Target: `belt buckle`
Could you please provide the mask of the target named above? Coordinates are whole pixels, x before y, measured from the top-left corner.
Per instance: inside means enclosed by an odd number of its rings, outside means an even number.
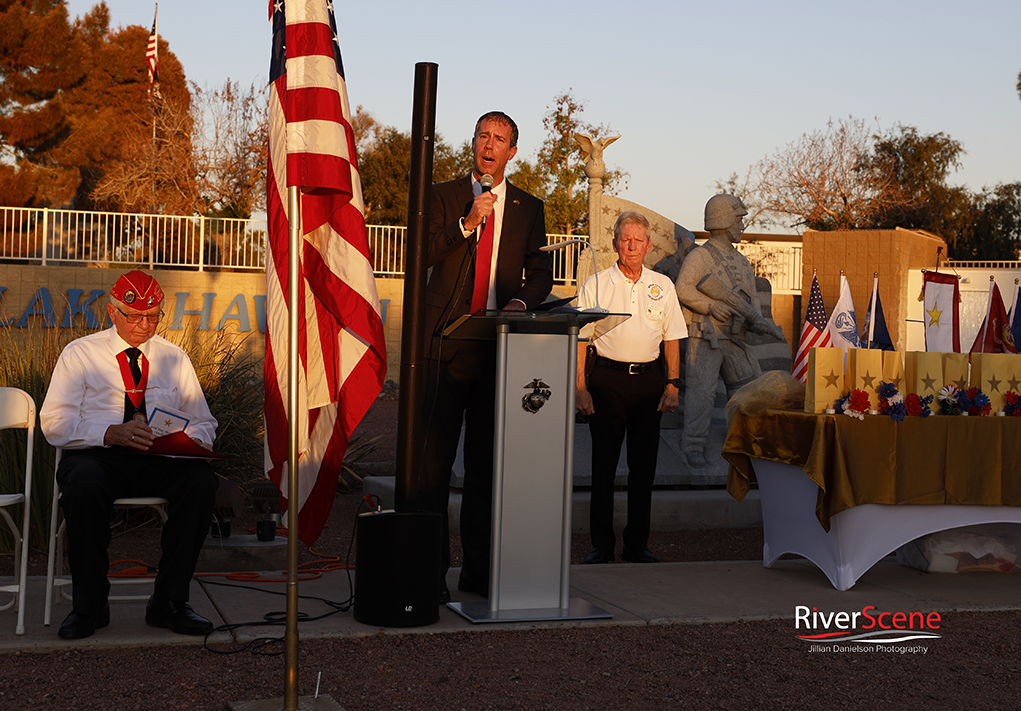
[[[628,365],[627,371],[629,375],[634,375],[639,374],[642,372],[640,368],[642,364],[630,363]]]

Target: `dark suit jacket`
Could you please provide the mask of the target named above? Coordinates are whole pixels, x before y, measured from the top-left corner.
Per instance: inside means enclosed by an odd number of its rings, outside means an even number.
[[[445,343],[440,354],[438,334],[450,322],[469,312],[474,282],[474,249],[476,234],[464,239],[458,220],[468,215],[474,198],[469,175],[453,181],[433,185],[431,191],[429,243],[427,262],[432,271],[427,286],[426,332],[431,336],[430,357],[448,360],[457,352],[457,341],[452,339]],[[520,299],[530,310],[542,303],[551,291],[553,282],[551,256],[538,248],[547,244],[543,201],[508,183],[500,241],[495,284],[497,308],[503,308],[513,299]]]

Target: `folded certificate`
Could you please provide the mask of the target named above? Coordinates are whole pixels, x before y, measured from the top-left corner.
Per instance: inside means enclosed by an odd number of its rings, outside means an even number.
[[[195,442],[182,431],[155,438],[152,446],[143,453],[149,454],[183,458],[218,459],[228,459],[227,455],[218,454],[201,446]]]
[[[185,413],[169,408],[155,408],[149,418],[148,425],[152,429],[154,437],[162,437],[177,432],[184,431],[190,421],[189,416]]]

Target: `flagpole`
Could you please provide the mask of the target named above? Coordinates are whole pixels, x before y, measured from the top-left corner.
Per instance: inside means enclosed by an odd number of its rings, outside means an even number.
[[[983,328],[981,344],[981,350],[978,352],[985,352],[986,338],[988,327],[989,318],[992,300],[993,287],[995,282],[994,276],[990,274],[990,281],[985,319],[983,324]]]
[[[874,336],[876,302],[878,290],[878,272],[874,271],[874,278],[873,291],[871,301],[869,319],[869,328],[867,348],[871,348]]]
[[[1017,307],[1017,300],[1019,288],[1019,282],[1020,280],[1016,278],[1014,281],[1014,285],[1015,287],[1013,295],[1013,300],[1009,315],[1010,317],[1009,321],[1012,322],[1015,315],[1015,310]]]
[[[298,582],[297,578],[299,495],[299,461],[298,416],[299,359],[298,355],[299,333],[299,304],[300,252],[302,243],[299,187],[287,186],[289,236],[288,309],[289,320],[288,329],[289,342],[288,357],[288,420],[289,428],[287,552],[286,620],[284,644],[285,679],[284,702],[284,711],[298,711]]]

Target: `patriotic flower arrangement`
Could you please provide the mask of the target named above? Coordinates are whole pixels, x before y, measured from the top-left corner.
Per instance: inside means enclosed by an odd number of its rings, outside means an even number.
[[[881,382],[877,390],[881,412],[890,416],[893,421],[898,422],[903,421],[906,416],[916,416],[927,417],[932,414],[930,407],[933,400],[933,394],[923,398],[913,392],[904,397],[893,383]]]
[[[958,415],[966,413],[972,416],[988,416],[991,411],[991,404],[988,396],[983,393],[980,388],[974,387],[965,390],[952,385],[947,385],[939,392],[940,410],[940,415]]]
[[[867,392],[861,389],[855,389],[847,396],[836,401],[835,406],[837,413],[842,413],[863,420],[865,412],[869,409],[869,397]]]
[[[1018,406],[1021,404],[1021,395],[1013,391],[1009,391],[1004,394],[1005,399],[1004,412],[1005,416],[1012,416],[1017,417],[1021,416],[1021,407]]]
[[[991,403],[988,396],[983,393],[978,387],[972,387],[965,390],[965,400],[959,402],[962,412],[966,410],[970,416],[988,416],[991,411]]]
[[[942,388],[938,395],[940,406],[939,415],[956,415],[960,414],[960,409],[958,401],[958,396],[963,392],[951,383]]]
[[[932,415],[932,411],[930,406],[935,396],[931,394],[923,398],[913,392],[905,398],[905,407],[909,416],[915,416],[928,417]]]

